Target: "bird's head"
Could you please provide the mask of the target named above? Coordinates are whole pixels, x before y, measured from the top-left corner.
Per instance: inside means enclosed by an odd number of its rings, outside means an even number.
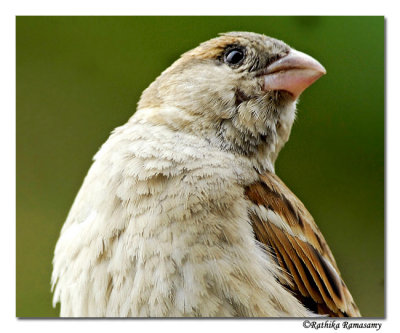
[[[301,93],[316,80],[326,73],[324,67],[312,57],[293,49],[283,42],[260,34],[245,32],[230,32],[205,42],[194,49],[185,53],[170,67],[161,74],[143,93],[137,109],[147,112],[146,118],[160,124],[167,125],[176,130],[189,131],[196,135],[206,136],[208,140],[226,150],[249,157],[254,160],[256,169],[273,169],[275,160],[280,150],[288,139],[295,116],[296,103]]]

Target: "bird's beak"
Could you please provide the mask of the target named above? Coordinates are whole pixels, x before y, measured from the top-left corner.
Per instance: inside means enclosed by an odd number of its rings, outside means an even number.
[[[297,99],[304,90],[323,75],[326,74],[325,68],[316,60],[310,56],[299,51],[292,49],[287,55],[269,65],[264,73],[264,84],[263,91],[280,90],[288,91],[292,95],[294,99]]]

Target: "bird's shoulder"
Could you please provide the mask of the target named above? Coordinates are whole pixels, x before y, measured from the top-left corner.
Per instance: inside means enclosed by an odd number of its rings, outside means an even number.
[[[287,280],[282,278],[280,282],[288,287],[305,306],[318,313],[334,316],[361,316],[351,295],[341,277],[340,272],[330,249],[322,234],[311,215],[304,205],[283,182],[277,175],[271,172],[267,172],[259,176],[258,180],[245,188],[245,196],[253,203],[250,216],[256,238],[273,254],[277,263],[286,274]]]

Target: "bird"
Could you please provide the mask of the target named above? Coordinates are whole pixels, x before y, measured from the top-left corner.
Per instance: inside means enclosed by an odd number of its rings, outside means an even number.
[[[280,40],[258,33],[235,31],[221,34],[184,53],[143,91],[136,110],[125,124],[116,128],[98,151],[68,214],[55,247],[51,280],[54,306],[59,302],[61,317],[361,317],[360,313],[341,275],[330,248],[310,213],[298,198],[275,173],[275,162],[280,151],[288,140],[296,116],[299,97],[303,91],[326,73],[325,68],[315,59]]]

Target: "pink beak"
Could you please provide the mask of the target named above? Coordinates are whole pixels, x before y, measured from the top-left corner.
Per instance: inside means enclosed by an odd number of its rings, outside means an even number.
[[[316,60],[310,56],[301,52],[292,49],[286,56],[274,62],[268,66],[264,76],[264,82],[263,91],[282,90],[288,91],[292,95],[294,99],[297,99],[304,90],[323,75],[326,74],[325,68]]]

